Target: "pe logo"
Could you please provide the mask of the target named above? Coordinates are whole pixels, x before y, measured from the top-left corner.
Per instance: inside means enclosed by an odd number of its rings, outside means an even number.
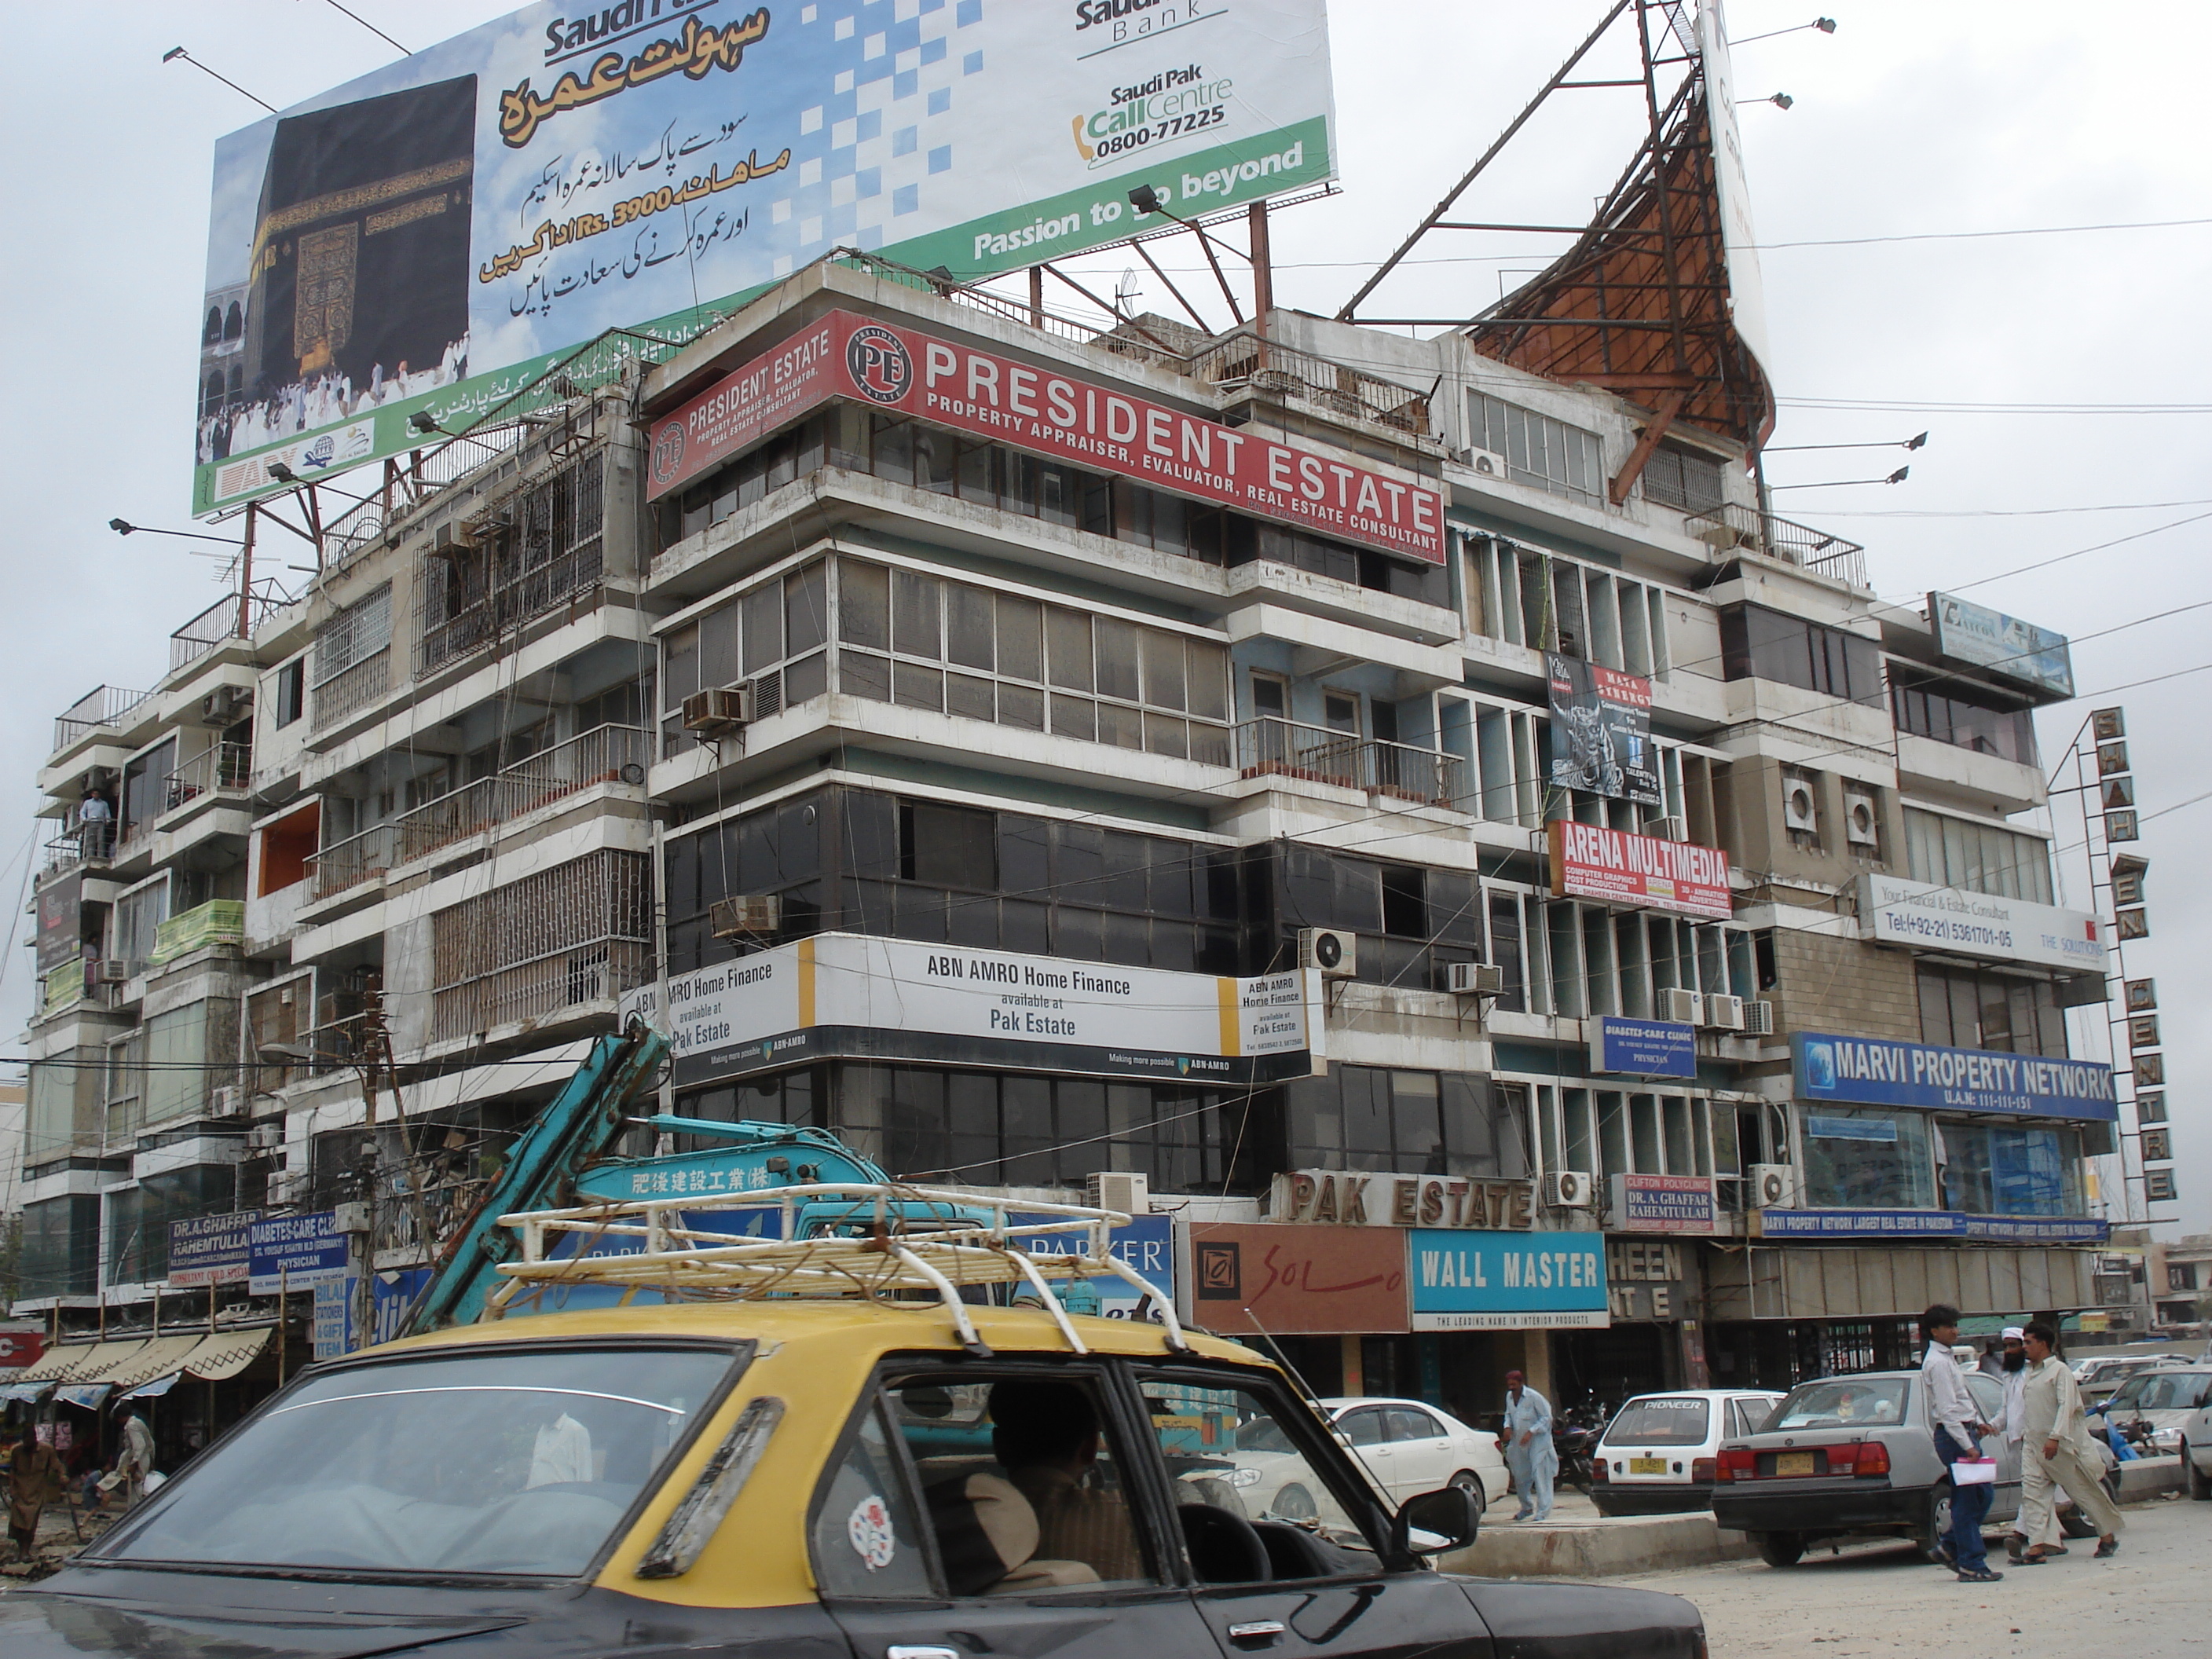
[[[1808,1043],[1804,1050],[1807,1088],[1812,1091],[1832,1091],[1836,1086],[1837,1078],[1834,1054],[1832,1045],[1825,1043]]]
[[[911,387],[912,362],[904,343],[889,330],[872,325],[858,329],[849,338],[845,350],[849,377],[861,394],[879,404],[897,404]]]
[[[680,419],[672,419],[664,423],[653,435],[650,463],[653,477],[657,483],[666,483],[676,477],[683,464],[686,445],[684,422]]]

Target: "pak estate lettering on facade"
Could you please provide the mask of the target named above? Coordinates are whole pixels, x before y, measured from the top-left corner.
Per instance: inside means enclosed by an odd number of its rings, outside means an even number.
[[[1363,1174],[1304,1170],[1274,1176],[1269,1218],[1279,1222],[1527,1231],[1534,1226],[1534,1189],[1525,1182],[1477,1182],[1467,1178],[1403,1174]]]

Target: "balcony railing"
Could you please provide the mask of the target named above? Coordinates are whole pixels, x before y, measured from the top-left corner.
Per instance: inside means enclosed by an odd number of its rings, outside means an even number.
[[[1690,533],[1723,553],[1741,550],[1763,554],[1856,587],[1869,586],[1863,545],[1781,518],[1734,503],[1728,503],[1688,518],[1685,523]]]
[[[327,898],[372,877],[601,782],[642,786],[652,759],[652,733],[641,728],[609,725],[585,732],[489,777],[480,779],[318,853],[308,863],[313,901]]]
[[[252,745],[244,743],[219,742],[183,761],[169,775],[165,793],[165,811],[173,810],[207,794],[224,792],[245,793],[250,786],[252,769]]]
[[[171,635],[169,672],[173,674],[232,639],[250,636],[251,630],[279,606],[279,599],[268,594],[256,594],[250,599],[241,619],[240,601],[234,597],[218,601]]]
[[[115,726],[153,694],[102,685],[88,693],[56,719],[53,747],[56,751],[67,747],[88,733],[102,727]]]
[[[1431,435],[1430,402],[1425,393],[1327,359],[1261,338],[1249,327],[1235,331],[1193,355],[1183,367],[1191,378],[1226,386],[1243,385],[1261,394],[1294,398],[1343,416],[1363,420],[1421,436]]]
[[[390,689],[392,651],[386,644],[313,689],[311,729],[318,734],[383,697]]]
[[[1455,755],[1373,739],[1265,716],[1240,725],[1237,730],[1237,763],[1243,777],[1281,776],[1362,790],[1425,805],[1456,808],[1467,795],[1467,762]]]

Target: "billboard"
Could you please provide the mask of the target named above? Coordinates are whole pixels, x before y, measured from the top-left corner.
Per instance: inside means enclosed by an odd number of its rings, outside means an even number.
[[[1876,941],[1992,960],[2025,963],[2101,975],[2106,970],[2106,951],[2097,916],[2017,899],[1933,885],[1879,874],[1862,878],[1861,915]]]
[[[828,399],[841,398],[989,438],[1095,471],[1112,471],[1158,489],[1296,524],[1308,530],[1442,563],[1444,557],[1443,495],[1407,474],[1369,465],[1156,404],[1120,387],[1059,374],[917,330],[838,310],[726,375],[652,424],[647,497],[656,500]]]
[[[1944,658],[1989,670],[2056,700],[2069,700],[2075,695],[2068,636],[1939,592],[1930,592],[1926,598],[1935,651]]]
[[[1724,921],[1733,914],[1726,853],[1697,844],[1640,836],[1570,820],[1553,820],[1548,826],[1549,873],[1553,896],[1589,898],[1611,904],[1656,908]]]
[[[175,1219],[169,1223],[168,1284],[180,1287],[245,1283],[249,1277],[250,1230],[262,1216],[258,1210]]]
[[[1656,757],[1650,738],[1650,680],[1554,653],[1547,653],[1550,744],[1550,781],[1554,785],[1656,806],[1665,805]]]
[[[972,280],[1115,242],[1140,227],[1128,192],[1141,183],[1184,217],[1232,207],[1334,178],[1333,111],[1323,0],[1018,5],[1009,0],[823,0],[766,8],[738,0],[624,0],[584,9],[545,0],[421,52],[234,133],[217,143],[200,359],[194,510],[204,514],[264,489],[272,460],[307,478],[420,445],[407,420],[418,409],[457,428],[526,386],[566,351],[617,326],[673,343],[690,337],[774,282],[841,245]]]
[[[1191,1223],[1186,1230],[1189,1258],[1187,1315],[1195,1325],[1214,1333],[1233,1334],[1401,1334],[1409,1330],[1405,1229],[1264,1223]]]
[[[1240,1084],[1310,1074],[1320,1034],[1318,975],[1308,969],[1241,979],[828,933],[678,976],[668,981],[668,1014],[662,1019],[654,987],[631,993],[621,1006],[671,1033],[676,1081],[687,1085],[837,1055],[1068,1072],[1090,1075]]]
[[[1609,1230],[1616,1232],[1713,1234],[1722,1230],[1722,1215],[1717,1203],[1716,1179],[1711,1176],[1614,1174],[1610,1178]]]
[[[1606,1328],[1610,1323],[1602,1234],[1589,1232],[1467,1233],[1418,1229],[1407,1232],[1412,1328],[1416,1332],[1532,1328]]]
[[[1925,1109],[2112,1121],[2118,1118],[2112,1067],[2106,1064],[1996,1051],[1955,1048],[1894,1040],[1801,1032],[1790,1036],[1796,1097],[1805,1103],[1844,1103]]]
[[[247,1284],[251,1294],[260,1295],[336,1283],[345,1278],[349,1256],[349,1237],[337,1229],[332,1211],[262,1217],[248,1222]]]
[[[1747,179],[1733,92],[1733,75],[1727,27],[1721,0],[1699,0],[1694,27],[1707,89],[1717,195],[1719,204],[1730,318],[1737,334],[1765,369],[1771,364],[1764,309],[1763,280],[1750,209]]]

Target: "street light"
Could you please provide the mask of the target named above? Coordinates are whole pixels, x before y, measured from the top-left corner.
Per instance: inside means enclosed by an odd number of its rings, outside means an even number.
[[[134,525],[118,517],[108,520],[108,527],[121,537],[136,533],[153,533],[187,538],[208,540],[228,545],[240,545],[243,544],[234,538],[222,538],[198,532],[181,532],[157,527]]]

